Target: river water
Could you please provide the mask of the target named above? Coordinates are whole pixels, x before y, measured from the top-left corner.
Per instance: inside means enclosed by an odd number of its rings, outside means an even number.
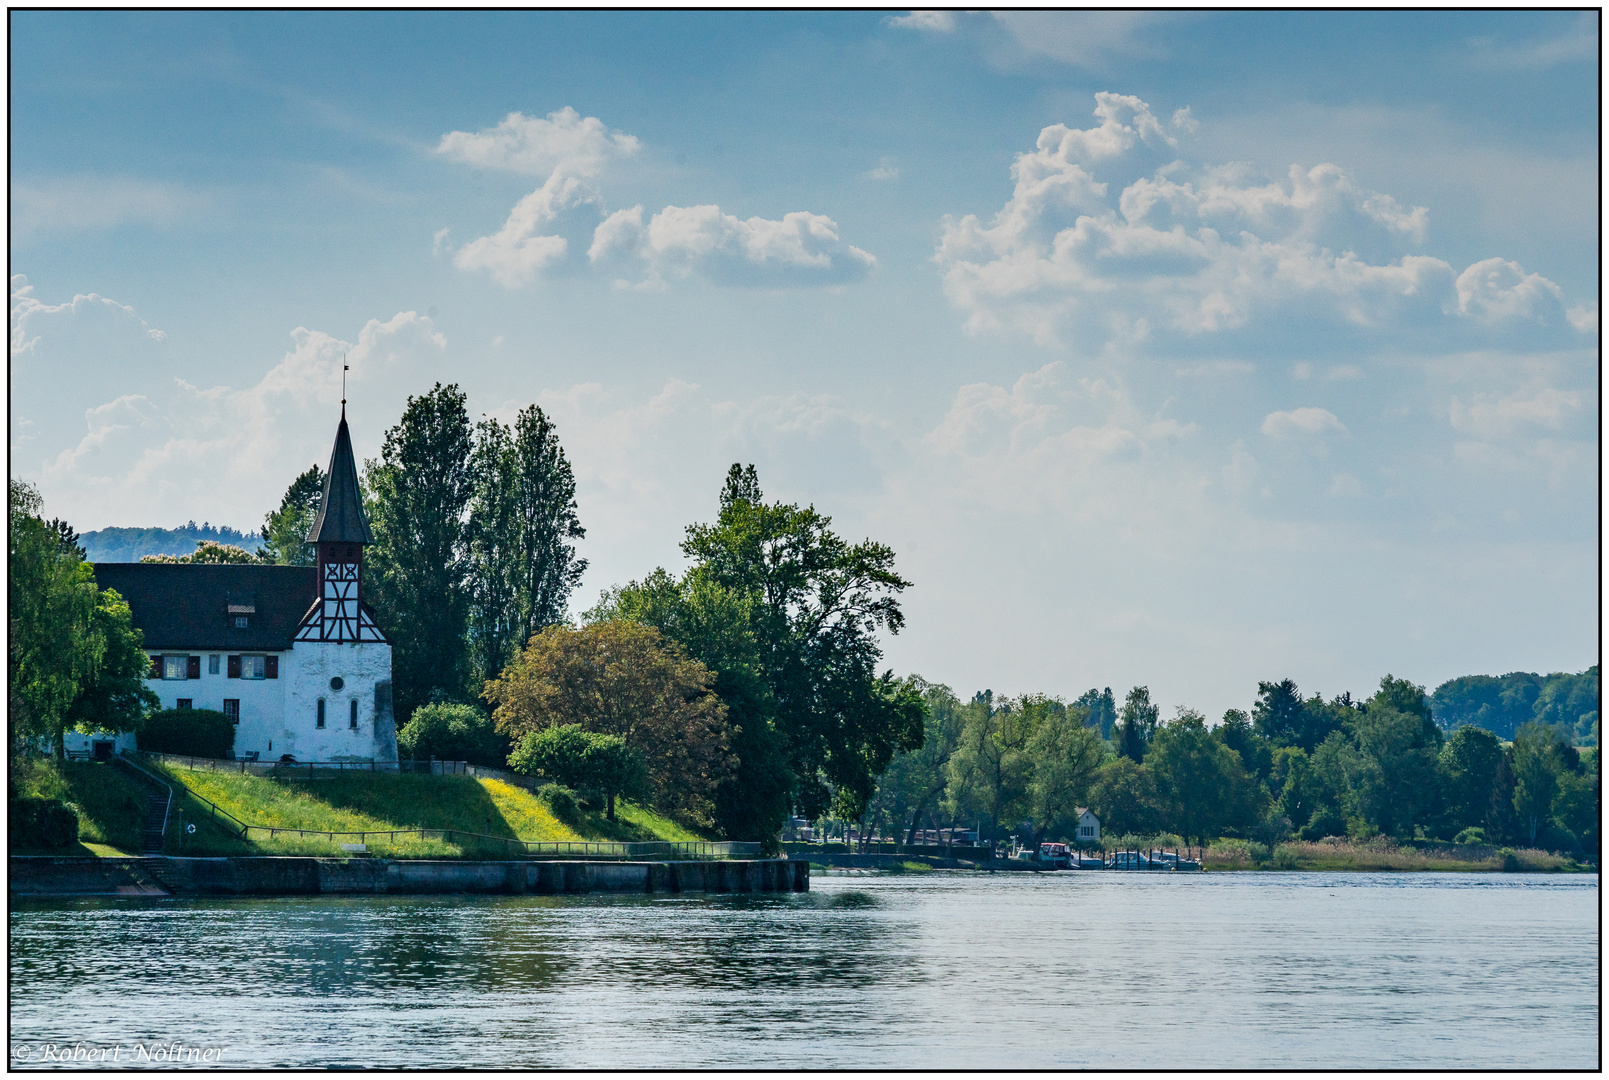
[[[174,1043],[214,1049],[208,1066],[821,1068],[1250,1067],[1597,1067],[1599,1062],[1599,900],[1597,876],[1265,873],[1172,874],[943,872],[916,876],[815,876],[810,893],[770,897],[402,897],[13,902],[10,918],[11,1064],[38,1067],[48,1047],[112,1048],[122,1066]]]

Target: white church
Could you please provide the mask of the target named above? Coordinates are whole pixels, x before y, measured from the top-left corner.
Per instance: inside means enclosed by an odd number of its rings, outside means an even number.
[[[363,599],[363,549],[373,538],[363,510],[344,404],[319,510],[306,538],[317,550],[316,567],[210,564],[95,563],[97,585],[117,590],[129,604],[152,664],[148,683],[165,709],[204,708],[222,712],[238,725],[234,743],[235,757],[264,761],[335,762],[396,762],[398,754],[391,700],[392,647]],[[102,758],[134,744],[134,736],[69,736],[66,749]]]

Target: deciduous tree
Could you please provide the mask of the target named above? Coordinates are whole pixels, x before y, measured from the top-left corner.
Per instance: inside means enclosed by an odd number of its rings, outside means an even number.
[[[733,768],[725,707],[710,690],[715,673],[651,627],[624,620],[608,620],[577,629],[555,625],[534,636],[520,657],[484,688],[483,696],[497,706],[493,715],[499,729],[516,740],[549,727],[575,724],[589,731],[617,735],[642,754],[648,773],[648,789],[653,806],[707,825],[712,822],[712,797]]]

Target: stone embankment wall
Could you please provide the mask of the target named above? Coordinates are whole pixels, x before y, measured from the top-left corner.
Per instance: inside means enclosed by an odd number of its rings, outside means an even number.
[[[351,859],[296,857],[144,858],[12,857],[9,863],[9,891],[14,898],[54,896],[408,894],[494,893],[499,894],[676,893],[685,892],[736,893],[809,891],[809,867],[803,860],[619,862],[587,861],[486,861]]]

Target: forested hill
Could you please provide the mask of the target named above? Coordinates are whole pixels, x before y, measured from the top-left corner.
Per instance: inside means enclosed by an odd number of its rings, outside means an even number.
[[[1599,667],[1595,665],[1578,674],[1556,673],[1545,675],[1518,671],[1501,676],[1473,675],[1451,679],[1437,687],[1430,699],[1434,720],[1447,732],[1468,724],[1484,728],[1506,740],[1512,740],[1520,725],[1534,719],[1571,728],[1576,744],[1597,744],[1597,725],[1599,717]]]
[[[162,554],[179,556],[191,554],[203,540],[232,545],[254,552],[262,545],[262,538],[255,532],[243,532],[224,526],[198,525],[192,521],[177,529],[113,527],[81,534],[78,539],[88,562],[138,562],[143,556]]]

